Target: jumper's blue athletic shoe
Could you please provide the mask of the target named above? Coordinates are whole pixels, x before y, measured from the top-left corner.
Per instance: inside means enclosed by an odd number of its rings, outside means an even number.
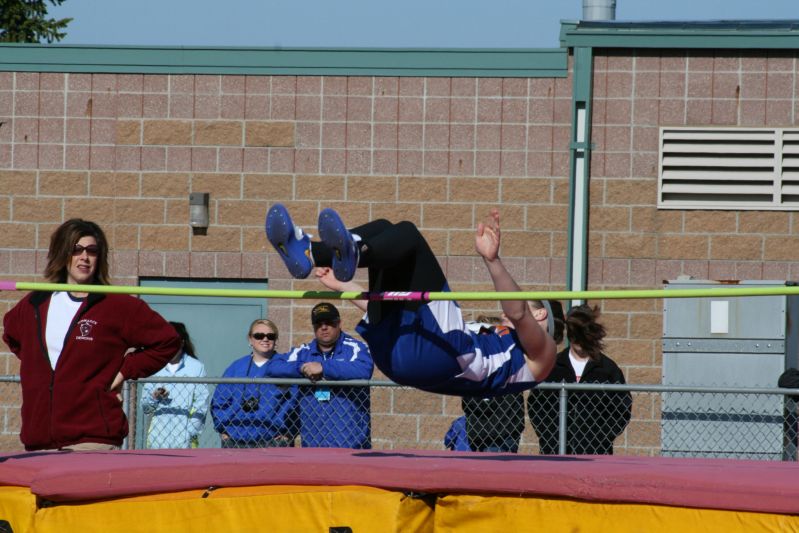
[[[319,237],[331,250],[333,254],[332,265],[333,273],[338,281],[349,281],[354,277],[357,267],[359,256],[359,249],[351,234],[345,226],[337,212],[328,207],[320,212],[318,223]]]
[[[279,254],[291,275],[296,278],[301,279],[307,278],[314,266],[311,258],[310,241],[310,236],[304,233],[300,227],[294,225],[284,205],[276,203],[268,211],[265,223],[266,234],[269,241]]]

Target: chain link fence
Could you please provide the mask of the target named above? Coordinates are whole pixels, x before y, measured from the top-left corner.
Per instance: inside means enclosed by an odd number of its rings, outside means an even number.
[[[297,379],[201,378],[158,378],[125,383],[124,400],[131,426],[126,448],[249,447],[288,446],[394,449],[419,449],[516,452],[527,454],[597,454],[785,460],[797,460],[797,390],[773,388],[681,387],[668,385],[542,384],[529,392],[492,398],[464,398],[432,394],[380,380],[315,383]],[[5,435],[18,435],[19,403],[5,405]],[[19,376],[2,376],[3,387],[19,387]]]
[[[785,389],[762,389],[586,384],[543,384],[527,393],[488,398],[462,398],[434,395],[385,381],[322,382],[310,385],[307,380],[174,378],[171,387],[206,387],[208,400],[204,430],[197,432],[192,445],[204,447],[226,446],[224,433],[239,446],[295,446],[397,449],[401,448],[534,453],[653,455],[779,460],[796,459],[797,422],[796,405]],[[186,437],[176,437],[175,432],[195,431],[191,424],[159,423],[159,416],[174,417],[172,410],[146,412],[144,391],[153,389],[149,379],[138,382],[138,414],[131,446],[150,447],[159,442],[184,442]],[[225,423],[240,424],[236,430],[226,431]],[[191,421],[194,413],[184,411],[182,419]]]

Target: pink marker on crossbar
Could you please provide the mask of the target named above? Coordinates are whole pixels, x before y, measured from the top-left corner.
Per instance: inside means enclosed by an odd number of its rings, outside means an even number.
[[[429,292],[422,292],[418,291],[412,292],[398,292],[366,292],[362,293],[363,298],[370,301],[427,301],[428,299]]]
[[[15,291],[16,289],[16,282],[14,281],[0,280],[0,291]]]

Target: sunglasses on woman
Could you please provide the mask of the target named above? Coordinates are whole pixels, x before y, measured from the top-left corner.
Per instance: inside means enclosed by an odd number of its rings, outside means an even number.
[[[72,256],[80,256],[85,250],[89,256],[94,257],[98,256],[99,250],[99,246],[95,244],[91,244],[87,246],[84,246],[79,244],[75,244],[72,251]]]
[[[263,340],[265,338],[268,340],[273,341],[277,340],[277,334],[273,333],[268,333],[256,332],[251,335],[252,337],[253,338],[259,341]]]

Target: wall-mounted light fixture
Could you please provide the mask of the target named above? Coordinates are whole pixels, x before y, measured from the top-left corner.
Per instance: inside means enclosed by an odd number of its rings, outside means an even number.
[[[194,192],[189,195],[190,214],[190,226],[193,228],[194,234],[205,234],[209,223],[209,201],[210,193],[200,193]]]

